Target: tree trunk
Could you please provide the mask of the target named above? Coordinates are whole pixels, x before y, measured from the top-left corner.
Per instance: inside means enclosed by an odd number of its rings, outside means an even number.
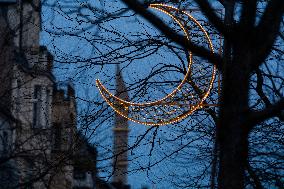
[[[227,63],[223,73],[222,95],[221,99],[220,114],[219,121],[217,127],[217,138],[220,150],[219,155],[219,160],[218,189],[240,189],[244,188],[244,179],[245,169],[248,153],[248,133],[245,121],[245,119],[248,113],[248,98],[249,74],[243,70],[249,70],[243,60],[243,57],[239,57],[236,62],[236,58],[231,64]],[[241,52],[240,55],[245,52]]]

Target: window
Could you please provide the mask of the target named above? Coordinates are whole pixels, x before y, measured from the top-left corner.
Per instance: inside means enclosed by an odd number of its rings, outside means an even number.
[[[75,124],[75,120],[76,122],[74,114],[72,112],[70,115],[70,125],[72,128]]]
[[[39,128],[40,126],[40,115],[41,111],[40,113],[41,107],[41,86],[37,85],[34,87],[33,100],[33,128]]]
[[[33,185],[31,184],[29,185],[24,187],[24,189],[34,189]]]
[[[20,79],[17,79],[16,81],[17,83],[16,96],[17,94],[16,99],[16,112],[19,113],[21,109],[20,107],[21,101],[21,90],[22,84]]]
[[[72,131],[72,129],[70,129],[66,132],[68,132],[67,137],[67,144],[69,148],[72,148],[74,144],[73,145],[74,142],[74,138],[73,140],[74,134]]]
[[[46,89],[46,94],[45,109],[45,114],[44,119],[45,117],[45,123],[46,127],[49,127],[50,126],[50,122],[51,116],[50,117],[51,111],[50,113],[51,107],[51,99],[50,97],[51,93],[49,89]]]
[[[61,148],[62,132],[61,124],[57,123],[55,125],[54,123],[53,130],[53,150],[60,150]]]
[[[16,0],[0,0],[0,3],[16,3],[18,1]]]
[[[8,134],[5,130],[3,133],[3,139],[2,137],[3,145],[3,152],[5,155],[8,151]]]
[[[85,180],[86,178],[86,172],[83,171],[75,168],[73,174],[73,178],[79,180]]]

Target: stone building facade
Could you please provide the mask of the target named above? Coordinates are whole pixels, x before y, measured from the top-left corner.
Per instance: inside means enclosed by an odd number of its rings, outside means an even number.
[[[76,130],[76,111],[75,92],[71,84],[67,84],[64,90],[60,89],[52,73],[53,57],[44,46],[40,46],[39,39],[41,28],[41,0],[0,0],[0,189],[18,188],[23,189],[90,189],[97,188],[101,189],[108,188],[113,189],[118,188],[122,189],[130,188],[127,184],[127,170],[128,166],[127,151],[128,124],[126,120],[117,115],[115,116],[114,139],[114,154],[119,154],[113,161],[114,171],[113,182],[109,183],[97,178],[96,162],[97,152],[95,147],[89,144],[87,140]],[[120,97],[128,98],[122,78],[117,67],[117,92]]]
[[[72,157],[75,145],[74,134],[76,131],[76,111],[75,96],[73,88],[69,85],[66,92],[57,88],[57,84],[52,74],[53,58],[46,48],[39,45],[39,35],[41,28],[40,12],[41,6],[39,0],[24,0],[20,1],[6,0],[0,0],[0,100],[0,179],[0,188],[7,189],[10,187],[44,189],[44,188],[67,189],[73,187],[73,164]]]

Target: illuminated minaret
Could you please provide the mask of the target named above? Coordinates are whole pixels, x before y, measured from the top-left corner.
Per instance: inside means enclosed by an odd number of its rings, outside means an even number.
[[[114,157],[113,161],[114,167],[113,165],[114,170],[113,181],[114,183],[118,183],[127,184],[127,180],[128,158],[127,152],[128,146],[128,132],[129,132],[127,119],[117,114],[115,114],[115,119],[113,131],[114,137],[114,147],[113,145]],[[128,101],[129,97],[120,71],[119,65],[117,65],[116,68],[116,96],[123,99]]]

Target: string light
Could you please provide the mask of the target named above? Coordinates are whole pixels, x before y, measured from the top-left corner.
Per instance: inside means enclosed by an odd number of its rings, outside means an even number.
[[[153,126],[157,126],[164,125],[172,123],[177,122],[185,118],[191,114],[196,110],[203,107],[203,103],[208,96],[212,88],[215,77],[216,72],[216,68],[214,65],[208,89],[202,97],[196,96],[196,98],[191,94],[188,95],[183,93],[183,88],[185,84],[191,84],[195,85],[193,88],[197,86],[198,90],[200,91],[199,87],[191,80],[189,80],[191,72],[191,67],[193,63],[192,58],[192,54],[193,53],[189,52],[189,56],[188,69],[184,78],[180,84],[170,93],[164,97],[156,101],[140,103],[135,103],[126,101],[115,96],[109,92],[107,88],[103,86],[101,82],[97,79],[96,82],[97,86],[101,95],[108,104],[113,108],[115,112],[127,119],[137,123]],[[182,18],[178,18],[171,14],[170,11],[175,11],[182,14],[187,16],[191,21],[193,21],[204,34],[206,38],[209,45],[210,50],[214,52],[213,46],[208,34],[198,21],[194,19],[191,15],[172,6],[167,5],[163,4],[151,4],[150,7],[158,10],[170,16],[181,28],[186,36],[187,40],[190,40],[189,33],[182,22],[186,22]],[[180,105],[176,102],[166,102],[170,99],[174,100],[175,97],[178,97],[175,99],[181,99],[186,102],[187,96],[191,96],[192,100],[196,101],[200,98],[196,105],[192,105],[188,104],[188,111],[182,112],[179,106],[183,106],[185,105]],[[163,112],[169,115],[173,115],[175,117],[167,117],[167,119],[163,119],[157,118],[157,114],[163,116],[162,112]],[[204,70],[197,64],[197,70],[199,70],[198,77],[203,76],[200,74]],[[139,112],[141,116],[136,114],[132,114],[130,106],[134,112]],[[188,87],[184,89],[188,92],[191,91]],[[183,114],[176,115],[178,110]],[[171,108],[171,111],[164,110],[163,108],[167,109]],[[122,108],[129,111],[121,111]],[[178,96],[181,91],[181,97]],[[142,118],[144,121],[139,120]],[[150,110],[146,111],[150,108]],[[153,117],[152,112],[154,115]]]

